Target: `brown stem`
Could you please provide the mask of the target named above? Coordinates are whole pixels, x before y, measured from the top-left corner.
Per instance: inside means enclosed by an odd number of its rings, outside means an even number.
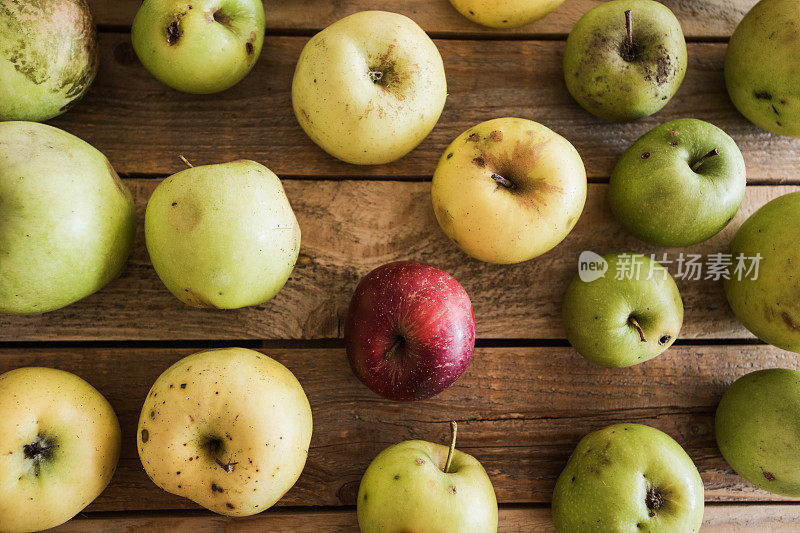
[[[220,446],[219,441],[213,440],[210,445],[211,449],[211,456],[220,467],[227,473],[233,472],[235,466],[239,462],[223,462],[217,454],[217,452]]]
[[[515,184],[510,180],[494,172],[491,176],[492,179],[507,189],[511,189],[515,188]]]
[[[634,58],[633,28],[632,27],[632,14],[631,10],[626,10],[625,13],[626,39],[623,45],[623,58],[627,61],[632,61]]]
[[[457,434],[457,425],[456,421],[450,421],[451,433],[451,440],[447,457],[444,469],[444,473],[448,473],[451,465],[452,459],[455,449]]]
[[[639,334],[642,343],[643,342],[647,342],[646,338],[644,334],[643,330],[637,320],[632,316],[631,315],[628,320],[630,324],[634,326],[637,330]]]
[[[383,358],[387,361],[391,361],[396,356],[398,351],[402,348],[405,343],[404,337],[398,336],[394,342],[387,351]]]
[[[719,155],[720,153],[718,149],[714,148],[702,157],[696,162],[691,166],[692,169],[695,173],[704,162],[712,157]]]
[[[190,168],[193,168],[193,165],[181,154],[178,155],[179,159]]]

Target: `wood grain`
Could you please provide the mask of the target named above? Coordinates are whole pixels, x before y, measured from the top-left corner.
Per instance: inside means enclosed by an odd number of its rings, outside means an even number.
[[[280,504],[326,506],[354,505],[361,473],[380,450],[395,442],[417,438],[442,443],[448,439],[450,418],[459,421],[459,448],[479,458],[490,475],[500,502],[510,503],[548,502],[556,478],[579,439],[588,432],[617,422],[638,422],[652,425],[672,435],[695,461],[706,485],[706,500],[766,501],[787,499],[758,490],[734,474],[721,457],[714,440],[713,417],[717,402],[727,386],[738,377],[759,368],[780,367],[800,369],[800,363],[794,355],[768,346],[680,346],[649,362],[629,369],[607,369],[591,364],[566,347],[511,348],[479,348],[468,370],[451,388],[431,400],[406,404],[389,402],[374,395],[351,375],[343,349],[265,349],[295,373],[307,393],[314,415],[314,434],[305,472]],[[138,461],[134,437],[142,401],[156,377],[172,363],[194,350],[183,349],[133,348],[48,348],[16,349],[0,349],[0,372],[25,365],[56,366],[84,377],[109,399],[120,419],[123,432],[122,460],[112,484],[88,510],[97,511],[121,511],[195,508],[193,503],[161,491],[150,482]]]
[[[398,12],[410,17],[427,31],[437,35],[459,36],[467,35],[479,38],[488,38],[548,36],[565,36],[582,14],[602,2],[595,0],[568,0],[547,17],[535,23],[521,28],[500,31],[480,26],[463,17],[445,0],[405,0],[401,3],[394,0],[263,0],[267,17],[267,33],[300,32],[308,33],[315,32],[345,16],[362,10],[381,10]],[[689,38],[727,38],[746,12],[755,4],[755,0],[666,0],[662,2],[669,7],[680,21],[685,34]],[[89,0],[96,20],[100,25],[129,26],[140,4],[139,0]]]
[[[342,510],[306,511],[270,511],[253,517],[234,519],[204,513],[192,516],[132,515],[117,517],[82,516],[53,531],[59,533],[89,533],[107,531],[129,532],[150,531],[192,531],[198,533],[233,531],[244,533],[268,531],[291,531],[295,533],[342,532],[357,531],[357,519],[354,509]],[[754,505],[706,504],[702,533],[737,533],[757,531],[776,533],[794,533],[800,526],[800,505]],[[550,509],[545,507],[500,507],[498,533],[549,533],[554,532]]]
[[[216,95],[200,96],[178,93],[161,84],[144,70],[132,50],[128,34],[104,34],[101,38],[101,70],[89,94],[76,108],[51,122],[83,138],[108,155],[119,173],[169,174],[184,168],[176,155],[183,154],[197,165],[246,158],[264,163],[280,176],[353,178],[362,176],[429,179],[445,147],[463,131],[481,121],[504,116],[518,116],[538,121],[571,140],[582,156],[590,178],[608,178],[622,152],[637,138],[656,125],[675,118],[693,117],[713,122],[728,132],[738,143],[746,159],[750,182],[799,182],[796,173],[800,140],[768,134],[747,122],[731,104],[725,91],[722,71],[725,44],[689,44],[689,70],[679,92],[663,110],[651,117],[627,124],[608,124],[583,111],[570,97],[563,81],[562,64],[563,41],[437,41],[447,69],[449,98],[437,127],[414,152],[393,164],[368,167],[349,165],[330,157],[312,143],[299,126],[292,111],[290,89],[295,63],[307,39],[303,37],[269,37],[257,66],[247,78],[230,90]]]
[[[607,205],[605,184],[590,184],[587,204],[575,229],[558,247],[538,259],[514,266],[489,265],[467,257],[448,241],[437,225],[430,203],[429,184],[413,182],[284,180],[287,193],[297,215],[303,234],[302,252],[290,280],[275,299],[261,306],[232,311],[200,310],[183,305],[165,289],[149,263],[141,227],[146,201],[156,184],[155,179],[126,180],[136,198],[140,223],[134,253],[121,277],[96,294],[66,308],[43,315],[27,316],[0,315],[0,341],[80,340],[271,339],[301,339],[340,338],[351,295],[360,278],[370,270],[389,261],[411,259],[430,263],[448,272],[461,282],[472,299],[479,338],[562,339],[561,308],[565,288],[577,270],[578,255],[585,249],[603,254],[618,251],[636,251],[676,260],[680,252],[706,254],[725,250],[732,235],[748,215],[772,198],[800,188],[795,186],[749,186],[742,209],[727,229],[705,243],[685,249],[665,250],[647,246],[627,234],[615,221]],[[724,339],[753,338],[729,311],[720,282],[711,280],[678,280],[686,311],[681,338]],[[677,264],[665,265],[677,275]]]

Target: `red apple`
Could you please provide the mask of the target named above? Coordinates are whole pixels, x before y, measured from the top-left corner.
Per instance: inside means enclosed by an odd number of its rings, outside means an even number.
[[[362,382],[379,395],[399,402],[426,399],[439,393],[452,384],[463,373],[473,355],[475,336],[474,315],[469,297],[463,287],[451,276],[439,269],[426,264],[410,261],[388,263],[374,270],[361,280],[352,298],[345,326],[345,338],[347,354],[354,373]]]

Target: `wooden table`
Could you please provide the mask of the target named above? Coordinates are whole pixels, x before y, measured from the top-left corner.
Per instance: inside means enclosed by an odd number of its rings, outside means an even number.
[[[669,433],[681,443],[700,469],[706,488],[705,531],[797,531],[800,526],[800,503],[758,490],[733,473],[714,444],[713,414],[720,396],[729,382],[754,369],[779,366],[800,369],[797,356],[757,342],[730,313],[718,281],[679,281],[686,309],[684,328],[675,347],[651,362],[627,369],[602,369],[583,360],[565,342],[560,316],[561,298],[582,250],[655,252],[626,234],[612,218],[605,199],[606,181],[619,155],[636,138],[660,122],[679,117],[705,118],[726,130],[740,145],[748,166],[748,192],[738,216],[722,234],[685,252],[721,252],[740,223],[766,200],[797,189],[800,142],[766,133],[747,123],[728,102],[722,75],[725,41],[754,0],[670,0],[666,2],[681,20],[688,43],[689,70],[678,93],[662,112],[631,124],[607,125],[583,111],[570,98],[562,81],[561,62],[565,36],[580,15],[598,2],[591,0],[569,0],[550,16],[530,26],[506,32],[484,29],[461,18],[445,0],[266,0],[268,35],[256,70],[229,92],[205,97],[180,94],[161,85],[142,68],[131,49],[129,27],[139,0],[90,0],[100,29],[101,70],[86,100],[52,123],[89,141],[107,155],[135,194],[140,223],[147,198],[161,178],[183,168],[178,153],[199,165],[247,157],[264,163],[282,177],[303,231],[303,247],[292,278],[274,300],[259,307],[227,312],[189,309],[169,294],[150,267],[140,228],[134,253],[120,279],[82,302],[39,317],[0,316],[0,372],[23,365],[50,365],[78,373],[105,394],[117,411],[123,428],[123,450],[118,470],[107,491],[61,531],[142,530],[350,531],[357,528],[354,507],[360,476],[373,457],[390,443],[415,438],[446,442],[450,418],[460,421],[459,448],[477,457],[489,471],[501,505],[501,531],[552,531],[548,504],[554,482],[575,444],[585,433],[611,423],[626,421],[650,424]],[[303,384],[313,408],[315,428],[305,472],[277,507],[253,518],[233,520],[203,511],[187,500],[163,492],[148,480],[137,458],[134,435],[140,406],[151,383],[172,361],[200,349],[231,344],[260,349],[289,366]],[[450,95],[439,125],[419,148],[395,165],[356,167],[336,161],[314,146],[295,122],[290,103],[291,76],[298,54],[310,35],[339,18],[362,9],[389,9],[409,15],[434,37],[445,61]],[[534,261],[506,267],[483,264],[465,256],[447,241],[435,222],[429,199],[429,180],[441,152],[454,137],[474,123],[501,116],[519,116],[540,121],[572,141],[585,161],[590,183],[586,208],[575,230],[557,249]],[[350,375],[343,350],[342,323],[350,295],[360,277],[378,265],[399,258],[429,262],[453,274],[468,290],[475,308],[479,340],[473,362],[456,385],[432,400],[405,405],[379,399]]]

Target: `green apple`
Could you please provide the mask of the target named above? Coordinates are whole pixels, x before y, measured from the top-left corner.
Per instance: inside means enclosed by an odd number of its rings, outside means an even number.
[[[0,102],[0,121],[15,120],[44,121],[63,113],[85,94],[95,77],[98,67],[97,36],[92,16],[86,0],[12,0],[0,2]]]
[[[133,48],[145,68],[160,81],[175,89],[189,93],[204,94],[219,92],[230,88],[246,76],[254,66],[261,52],[265,30],[265,17],[262,0],[144,0],[134,19],[131,31]]]
[[[278,177],[264,166],[252,161],[241,160],[228,163],[193,167],[174,174],[159,184],[148,202],[145,218],[145,235],[147,248],[155,270],[168,289],[180,300],[191,306],[230,309],[261,304],[277,294],[289,278],[299,253],[301,235],[297,221]]]
[[[71,373],[50,368],[24,367],[0,375],[0,491],[0,530],[5,533],[28,532],[51,528],[66,522],[97,498],[110,482],[116,468],[120,452],[121,435],[118,420],[108,401],[86,381]]]
[[[800,0],[761,0],[749,11],[737,27],[730,39],[726,53],[724,71],[727,89],[733,103],[745,117],[759,127],[777,134],[800,137],[800,71],[796,66],[800,48]]]
[[[724,281],[727,299],[734,313],[747,329],[764,341],[786,350],[800,353],[800,290],[798,234],[800,226],[800,192],[795,192],[773,199],[755,212],[738,230],[731,242],[730,249],[732,264],[729,270],[729,279]]]
[[[486,26],[499,29],[519,27],[539,20],[560,6],[564,0],[450,0],[451,4],[464,16],[476,23]]]
[[[590,433],[579,442],[557,480],[552,501],[552,511],[557,531],[561,533],[599,533],[648,531],[654,533],[697,533],[702,523],[704,508],[704,491],[702,479],[691,459],[679,444],[668,435],[652,427],[638,424],[615,424]]]
[[[766,369],[750,373],[736,380],[725,392],[717,409],[715,425],[717,442],[724,458],[737,473],[758,487],[770,492],[795,497],[800,496],[800,465],[796,459],[800,450],[800,434],[796,431],[800,420],[800,372],[787,369]]]
[[[568,36],[564,57],[564,75],[568,91],[585,110],[603,119],[618,122],[630,121],[653,114],[665,106],[677,91],[684,77],[687,66],[687,50],[680,24],[668,7],[654,0],[614,0],[600,4],[587,12],[576,24]]]
[[[329,26],[310,39],[303,49],[297,64],[292,84],[292,103],[298,122],[312,140],[332,156],[353,164],[381,164],[397,160],[415,148],[432,130],[444,107],[447,91],[444,68],[438,49],[424,31],[410,19],[399,14],[379,11],[364,11],[346,17]]]
[[[585,170],[579,154],[567,140],[541,124],[520,118],[500,118],[481,123],[467,130],[454,140],[442,155],[433,177],[431,195],[435,214],[440,226],[450,239],[466,253],[482,261],[505,264],[526,261],[547,252],[561,242],[576,224],[585,203],[587,187]]]
[[[361,480],[357,500],[358,522],[362,533],[376,533],[410,531],[421,533],[495,533],[498,526],[498,508],[493,486],[481,463],[473,457],[455,449],[457,425],[451,421],[452,437],[450,447],[419,440],[405,441],[386,448],[372,461]]]
[[[299,382],[289,370],[274,359],[255,351],[241,348],[226,348],[195,353],[176,362],[156,380],[145,400],[138,423],[137,442],[139,456],[147,474],[163,490],[189,499],[214,512],[231,516],[247,516],[261,512],[276,503],[297,481],[305,464],[312,432],[312,413],[306,396]]]
[[[566,292],[563,308],[563,320],[567,338],[574,348],[587,359],[603,366],[624,367],[644,362],[659,355],[672,345],[679,333],[683,318],[683,305],[677,286],[668,271],[658,263],[641,254],[615,253],[598,258],[608,266],[601,277],[587,276],[583,270],[573,279]]]
[[[723,131],[710,123],[695,119],[678,119],[660,125],[645,134],[626,150],[613,172],[609,187],[609,200],[612,211],[622,226],[636,237],[648,243],[665,247],[684,247],[704,241],[721,231],[737,213],[744,196],[746,181],[745,163],[737,144]]]
[[[0,313],[35,314],[61,308],[95,292],[119,275],[132,248],[136,223],[132,196],[103,154],[81,139],[51,126],[30,122],[2,122],[0,126],[0,256]]]

